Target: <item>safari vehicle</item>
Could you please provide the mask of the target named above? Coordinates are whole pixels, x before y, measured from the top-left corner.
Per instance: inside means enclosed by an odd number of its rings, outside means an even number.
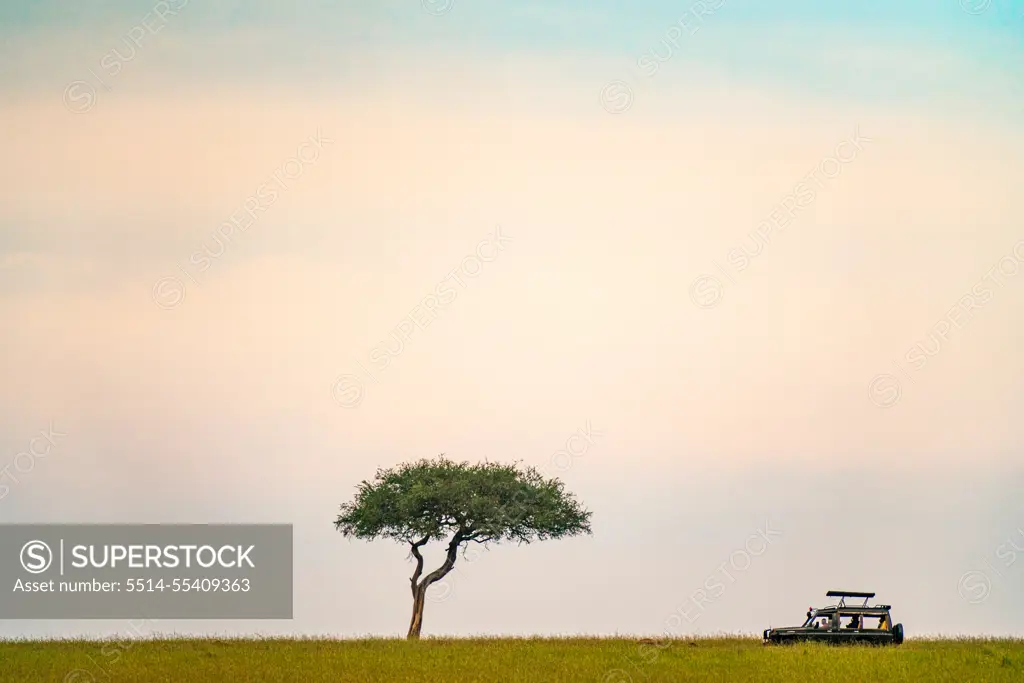
[[[825,596],[841,598],[837,604],[820,608],[809,608],[805,621],[801,626],[772,628],[766,629],[763,633],[764,644],[775,644],[810,641],[834,644],[859,643],[886,645],[898,645],[903,643],[904,635],[902,623],[893,626],[890,612],[891,605],[868,606],[868,602],[876,593],[829,590]],[[846,605],[846,598],[864,599],[863,605]]]

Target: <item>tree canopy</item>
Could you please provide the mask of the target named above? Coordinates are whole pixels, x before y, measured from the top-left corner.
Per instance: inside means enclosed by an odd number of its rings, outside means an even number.
[[[362,481],[354,501],[342,505],[334,526],[346,536],[367,540],[387,538],[402,542],[415,543],[421,540],[442,540],[458,533],[465,542],[516,541],[522,543],[590,533],[590,512],[584,509],[558,479],[546,479],[533,467],[521,469],[515,464],[454,462],[442,455],[433,460],[423,459],[388,469],[378,469],[374,481]]]
[[[353,500],[342,505],[335,522],[335,528],[347,537],[368,540],[386,538],[409,544],[417,565],[410,580],[413,598],[413,614],[408,635],[410,639],[418,638],[421,630],[426,590],[450,572],[456,561],[458,548],[468,542],[482,543],[512,541],[523,543],[591,533],[590,515],[558,479],[545,479],[533,466],[523,469],[515,464],[453,462],[442,454],[433,460],[425,459],[377,471],[373,481],[362,481]],[[446,556],[441,566],[421,579],[424,562],[420,549],[432,540],[449,539]]]

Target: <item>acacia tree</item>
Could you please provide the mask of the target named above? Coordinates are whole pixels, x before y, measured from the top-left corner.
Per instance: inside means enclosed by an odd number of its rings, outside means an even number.
[[[545,479],[533,466],[522,470],[516,464],[452,462],[442,454],[434,460],[425,459],[388,469],[378,469],[374,481],[362,481],[353,501],[342,505],[334,526],[346,537],[367,540],[388,538],[409,544],[416,563],[410,582],[413,599],[413,611],[407,639],[419,639],[427,589],[450,572],[455,564],[459,548],[465,544],[510,541],[523,543],[591,533],[590,522],[591,512],[584,509],[558,479]],[[423,576],[424,562],[421,549],[431,541],[446,541],[447,545],[445,560],[437,569]]]

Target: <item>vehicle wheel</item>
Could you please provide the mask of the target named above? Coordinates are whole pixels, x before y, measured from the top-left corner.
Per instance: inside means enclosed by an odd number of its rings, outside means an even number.
[[[904,632],[903,625],[900,623],[895,625],[893,629],[893,640],[894,644],[898,645],[904,643]]]

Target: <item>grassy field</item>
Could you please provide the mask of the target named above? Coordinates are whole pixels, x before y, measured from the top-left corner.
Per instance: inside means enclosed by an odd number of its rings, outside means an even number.
[[[913,681],[1024,681],[1024,640],[955,640],[909,641],[898,647],[886,647],[802,645],[766,647],[754,639],[726,638],[653,642],[618,639],[427,639],[413,644],[399,640],[165,640],[0,642],[0,681],[23,683],[47,682],[66,683],[215,683],[256,682],[335,683],[371,681],[469,683],[537,682],[635,683],[667,681],[815,681],[842,681],[846,683]]]

